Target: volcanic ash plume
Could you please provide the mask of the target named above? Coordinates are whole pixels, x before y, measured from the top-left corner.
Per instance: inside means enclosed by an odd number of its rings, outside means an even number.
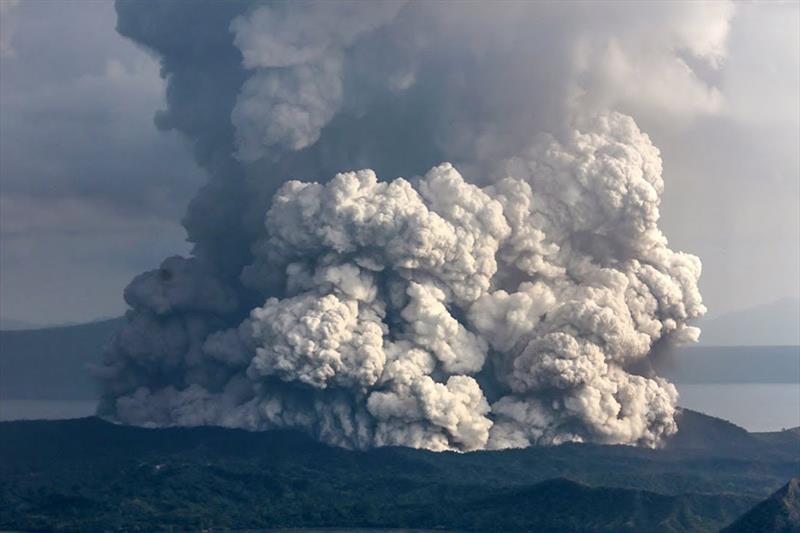
[[[371,169],[338,174],[326,184],[289,181],[278,190],[264,218],[262,234],[254,245],[255,260],[243,270],[242,278],[253,290],[273,294],[236,328],[217,330],[201,318],[207,312],[225,313],[236,306],[236,296],[191,259],[169,258],[159,270],[141,275],[126,290],[127,301],[138,310],[116,340],[114,382],[137,375],[133,384],[165,382],[163,387],[120,390],[115,409],[120,420],[140,424],[217,424],[255,429],[298,426],[331,443],[347,446],[403,445],[428,448],[470,450],[579,440],[653,445],[674,431],[675,388],[664,380],[632,374],[625,369],[644,359],[658,339],[691,340],[698,331],[685,323],[704,311],[696,285],[701,266],[696,257],[671,251],[657,227],[659,194],[662,187],[658,152],[627,116],[607,115],[596,120],[590,133],[575,132],[564,145],[550,138],[508,163],[508,175],[483,188],[467,183],[453,166],[445,162],[418,179],[380,182]],[[190,384],[182,388],[166,380],[177,368]]]
[[[186,133],[213,179],[191,204],[186,224],[196,248],[193,258],[174,257],[134,279],[124,292],[131,311],[98,370],[105,391],[100,413],[126,423],[149,426],[217,425],[258,430],[293,427],[329,443],[354,448],[392,445],[462,451],[578,441],[655,446],[675,431],[676,388],[647,369],[654,345],[695,341],[700,331],[688,324],[705,312],[697,286],[701,268],[698,258],[671,250],[657,225],[663,184],[660,154],[629,116],[614,112],[570,113],[554,134],[532,132],[507,144],[480,112],[465,106],[460,124],[470,123],[481,139],[474,145],[441,135],[441,125],[412,132],[398,125],[404,110],[455,112],[444,100],[471,99],[465,92],[442,95],[430,81],[455,75],[435,52],[419,64],[398,59],[404,46],[436,46],[436,32],[426,41],[406,38],[438,4],[382,4],[362,17],[347,14],[361,4],[342,4],[348,22],[313,31],[341,13],[323,2],[297,13],[289,3],[241,14],[225,3],[201,4],[231,24],[193,49],[172,50],[173,43],[140,4],[119,3],[120,29],[163,54],[173,99],[159,123]],[[396,157],[398,143],[423,160],[450,154],[421,175],[376,175],[376,170],[403,166]],[[378,42],[406,76],[392,75],[388,86],[376,87],[367,72],[381,68],[370,54]],[[219,45],[210,67],[226,74],[199,78],[194,63],[177,60]],[[228,124],[211,134],[188,116],[214,92],[227,104],[208,107],[207,123]],[[499,44],[482,35],[485,50],[463,76],[483,76]],[[525,129],[538,112],[510,119],[509,132]],[[186,6],[167,3],[164,29],[182,21],[171,12]],[[320,175],[331,163],[343,161],[356,170]],[[375,135],[380,124],[397,125],[397,136]],[[352,90],[373,103],[352,107]],[[329,181],[282,180],[309,174]],[[236,46],[241,64],[223,60]],[[180,98],[188,79],[200,85]],[[515,90],[497,100],[520,100]],[[506,67],[515,70],[520,62],[508,59]]]

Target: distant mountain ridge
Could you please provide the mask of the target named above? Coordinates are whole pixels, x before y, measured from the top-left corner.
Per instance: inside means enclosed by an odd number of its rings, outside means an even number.
[[[0,316],[0,331],[6,331],[21,330],[34,329],[41,328],[41,325],[25,321],[8,318]]]
[[[95,384],[88,370],[88,365],[99,362],[104,345],[123,324],[123,317],[80,325],[30,330],[0,331],[0,398],[11,399],[89,400],[98,397]]]
[[[715,383],[791,383],[800,384],[800,346],[686,346],[674,349],[668,354],[660,354],[653,365],[658,374],[675,383],[682,384]]]
[[[122,317],[102,317],[86,321],[70,321],[54,323],[40,323],[0,316],[0,331],[19,331],[40,330],[61,328],[86,325],[109,321],[121,318]]]
[[[0,397],[7,399],[92,400],[97,398],[96,386],[87,369],[88,365],[99,363],[104,345],[125,321],[124,317],[79,325],[27,330],[0,331]],[[800,346],[733,346],[717,347],[700,345],[677,349],[656,361],[655,368],[660,374],[677,383],[800,383]]]
[[[702,330],[700,344],[704,346],[800,346],[800,298],[785,298],[774,302],[742,310],[726,313],[714,318],[701,320],[699,326]]]

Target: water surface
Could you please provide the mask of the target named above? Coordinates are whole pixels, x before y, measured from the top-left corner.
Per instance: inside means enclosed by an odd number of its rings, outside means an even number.
[[[699,383],[685,384],[676,384],[680,394],[679,405],[730,421],[751,431],[775,431],[787,428],[800,426],[800,384],[794,383],[783,384],[775,383]],[[0,420],[37,419],[60,419],[90,416],[94,414],[97,403],[93,401],[13,400],[0,400]]]

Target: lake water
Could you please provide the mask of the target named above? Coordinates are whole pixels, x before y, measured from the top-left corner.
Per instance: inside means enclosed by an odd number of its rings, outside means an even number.
[[[680,394],[679,405],[730,421],[751,431],[775,431],[784,428],[800,426],[800,384],[749,384],[736,383],[734,384],[676,384]],[[83,417],[94,414],[96,402],[88,401],[0,400],[0,420],[35,419],[57,419]]]

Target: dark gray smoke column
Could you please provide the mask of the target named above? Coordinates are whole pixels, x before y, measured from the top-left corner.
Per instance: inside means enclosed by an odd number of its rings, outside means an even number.
[[[654,445],[675,430],[676,390],[656,376],[637,375],[655,343],[695,340],[699,331],[686,323],[705,312],[697,288],[701,262],[695,256],[671,251],[657,225],[662,182],[660,154],[630,117],[610,110],[630,103],[614,101],[608,58],[596,58],[596,42],[614,41],[630,70],[673,62],[677,48],[712,63],[725,37],[683,29],[701,15],[691,5],[657,6],[645,13],[610,4],[604,17],[589,17],[584,5],[504,3],[501,10],[479,3],[319,2],[117,2],[120,32],[161,56],[169,107],[155,118],[159,127],[177,129],[187,136],[211,179],[192,202],[184,224],[196,249],[193,258],[174,257],[132,281],[124,295],[132,309],[99,370],[105,393],[101,413],[127,423],[146,425],[220,425],[253,429],[299,427],[324,441],[350,447],[393,445],[465,450],[577,441]],[[729,11],[711,14],[726,24]]]

